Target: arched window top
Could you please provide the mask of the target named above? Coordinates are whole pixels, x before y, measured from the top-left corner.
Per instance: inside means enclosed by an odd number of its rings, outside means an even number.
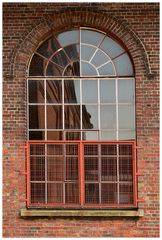
[[[92,77],[103,76],[115,76],[119,77],[128,76],[134,76],[134,72],[132,63],[130,58],[125,48],[119,43],[111,37],[101,32],[92,29],[80,28],[63,32],[49,38],[38,47],[33,56],[29,68],[29,76],[77,76],[81,77],[88,76]]]

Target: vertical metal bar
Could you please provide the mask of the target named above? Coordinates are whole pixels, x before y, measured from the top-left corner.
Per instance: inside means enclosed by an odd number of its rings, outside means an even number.
[[[29,141],[29,92],[28,87],[29,89],[29,82],[28,84],[29,80],[27,78],[27,97],[26,95],[27,99],[27,138]]]
[[[101,144],[98,144],[98,174],[99,188],[99,204],[101,204]]]
[[[98,78],[97,82],[98,80],[98,130],[99,128],[98,135],[98,140],[102,139],[101,138],[100,134],[101,136],[101,132],[100,129],[101,131],[100,122],[100,81]]]
[[[47,194],[48,196],[47,185],[47,176],[48,178],[47,173],[47,144],[45,144],[45,203],[47,204],[48,198]]]
[[[132,145],[132,153],[133,169],[133,204],[137,205],[137,197],[138,199],[137,192],[137,175],[136,177],[137,168],[136,153],[136,146],[135,141]]]
[[[31,200],[30,187],[30,145],[31,144],[27,143],[27,147],[26,152],[27,156],[27,160],[26,164],[28,165],[26,165],[27,171],[27,205],[29,206],[31,204]]]
[[[119,126],[118,111],[118,81],[117,77],[115,81],[116,87],[116,140],[119,140]]]
[[[65,204],[66,199],[65,198],[65,188],[66,174],[66,145],[64,142],[63,147],[63,203]]]
[[[84,187],[84,146],[82,142],[80,140],[79,149],[79,161],[80,165],[79,163],[80,167],[80,199],[81,207],[83,207],[85,202],[85,198]]]
[[[120,198],[119,189],[119,144],[115,145],[117,146],[117,204],[121,203],[120,202]]]

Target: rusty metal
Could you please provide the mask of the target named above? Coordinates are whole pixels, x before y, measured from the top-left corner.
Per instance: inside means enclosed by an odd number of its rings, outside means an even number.
[[[72,208],[136,208],[138,203],[137,190],[136,153],[136,148],[135,141],[52,141],[41,141],[33,140],[27,143],[27,207]]]

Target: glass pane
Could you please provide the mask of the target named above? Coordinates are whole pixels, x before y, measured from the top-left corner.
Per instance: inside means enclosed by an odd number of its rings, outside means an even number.
[[[67,157],[66,160],[66,180],[72,180],[70,181],[74,180],[78,180],[79,175],[78,170],[78,158],[76,157]]]
[[[63,68],[59,67],[53,63],[49,62],[46,72],[46,76],[62,76],[63,70]]]
[[[85,186],[85,203],[89,203],[93,204],[91,203],[97,203],[95,204],[99,203],[99,184],[97,183],[86,183]]]
[[[38,105],[32,105],[34,106],[29,106],[29,129],[44,129],[45,125],[45,119],[44,106]]]
[[[104,156],[108,156],[106,155],[110,156],[113,155],[117,155],[117,145],[115,144],[110,144],[112,145],[108,144],[102,144],[101,147],[101,155]]]
[[[100,109],[101,125],[101,129],[116,129],[116,107],[114,106],[101,106]]]
[[[95,67],[98,67],[105,63],[109,61],[110,59],[107,55],[100,50],[98,50],[95,54],[91,62],[94,66],[95,64]]]
[[[132,183],[128,183],[126,184],[119,184],[119,203],[122,204],[133,204],[133,185]]]
[[[66,132],[66,135],[65,140],[81,140],[81,133],[79,132]]]
[[[101,140],[117,140],[116,132],[114,131],[102,131],[101,134]]]
[[[117,56],[123,52],[125,51],[117,42],[112,39],[108,37],[106,37],[100,46],[100,48],[106,52],[110,57],[111,59]]]
[[[100,80],[100,99],[101,103],[114,103],[116,100],[116,84],[115,79],[113,80]]]
[[[41,203],[45,203],[45,183],[31,183],[31,203],[37,203],[35,204]]]
[[[132,105],[128,105],[130,106],[119,106],[118,110],[119,122],[119,129],[134,129],[135,127],[135,121],[134,117],[135,119],[134,112],[134,106]]]
[[[95,106],[85,105],[83,106],[82,107],[82,128],[85,129],[98,129],[98,106]]]
[[[47,203],[62,203],[63,201],[63,184],[61,183],[48,183],[47,186]]]
[[[96,70],[93,66],[86,62],[81,61],[81,76],[97,76],[98,74]]]
[[[47,61],[42,57],[38,56],[40,55],[35,54],[34,55],[31,61],[29,71],[29,75],[32,76],[44,76],[44,72]]]
[[[30,164],[30,180],[33,181],[44,181],[45,179],[45,158],[43,157],[38,157],[34,156],[29,159],[31,159]]]
[[[67,31],[59,34],[57,37],[58,40],[61,46],[64,47],[64,46],[76,43],[79,43],[79,31],[77,30],[70,30],[72,31]]]
[[[80,48],[79,50],[79,45],[74,44],[69,46],[68,46],[64,48],[65,51],[69,58],[70,59],[73,61],[75,60],[79,60],[79,54],[80,50],[79,52]]]
[[[77,183],[66,183],[65,186],[65,203],[70,204],[79,203],[79,184]]]
[[[119,160],[119,181],[133,181],[133,165],[132,156],[131,158],[129,157],[120,157]]]
[[[122,80],[118,80],[118,101],[122,103],[129,102],[133,103],[134,101],[134,96],[135,92],[134,87],[134,79],[124,80],[120,79]]]
[[[98,101],[98,84],[97,86],[98,82],[95,80],[82,80],[82,102],[85,103],[97,103]]]
[[[51,55],[52,57],[52,54],[60,48],[59,44],[58,43],[54,37],[50,37],[52,38],[47,39],[37,50],[38,53],[46,57],[46,58],[50,58]]]
[[[79,59],[78,61],[72,62],[69,63],[64,70],[63,75],[66,76],[80,76],[80,66]]]
[[[64,83],[64,102],[67,103],[80,103],[80,80],[65,80]]]
[[[61,157],[59,156],[63,155],[63,144],[51,144],[53,143],[47,145],[47,155],[56,155],[54,156],[55,158],[57,154],[57,156]]]
[[[119,140],[132,140],[133,139],[134,141],[135,137],[135,131],[119,131]]]
[[[47,106],[47,128],[50,129],[62,129],[63,125],[62,127],[62,106],[52,105],[51,106]]]
[[[91,46],[89,45],[81,44],[81,59],[84,60],[89,61],[93,55],[96,50],[96,47]]]
[[[29,140],[45,140],[45,132],[43,131],[29,131]]]
[[[62,181],[63,179],[63,166],[64,158],[62,157],[58,157],[54,156],[56,157],[48,157],[47,160],[47,180],[50,181]]]
[[[101,203],[104,204],[116,204],[118,203],[117,198],[117,184],[115,183],[104,183],[102,184],[101,185]]]
[[[108,63],[103,66],[99,68],[98,69],[99,75],[104,76],[115,76],[116,74],[115,73],[115,69],[112,63],[110,63],[112,62]]]
[[[84,154],[85,156],[98,155],[98,145],[97,145],[88,144],[84,145]]]
[[[65,127],[65,129],[80,129],[80,106],[72,105],[68,105],[70,106],[65,106],[64,109]]]
[[[116,69],[118,77],[119,76],[132,76],[134,74],[132,64],[128,55],[127,54],[126,52],[125,54],[124,54],[120,56],[115,59],[114,58],[114,62]]]
[[[99,140],[98,137],[98,132],[90,131],[84,131],[86,132],[82,132],[82,140]]]
[[[115,157],[102,157],[101,162],[102,173],[101,174],[101,180],[104,181],[116,181],[117,179],[117,158]]]
[[[63,140],[63,133],[60,131],[48,131],[47,134],[47,140]]]
[[[28,82],[29,96],[29,103],[44,103],[44,83],[43,79],[42,81],[29,80]]]
[[[58,52],[57,52],[52,59],[52,61],[59,65],[63,67],[67,66],[69,61],[67,56],[63,50],[62,50]]]
[[[61,103],[62,101],[62,81],[60,80],[47,80],[46,83],[46,94],[47,102],[50,103],[56,102],[57,103]]]
[[[85,181],[98,181],[98,158],[92,157],[85,157],[84,162],[85,177]]]
[[[95,31],[89,30],[81,30],[81,43],[87,43],[97,46],[101,41],[104,37],[105,35],[101,33]]]

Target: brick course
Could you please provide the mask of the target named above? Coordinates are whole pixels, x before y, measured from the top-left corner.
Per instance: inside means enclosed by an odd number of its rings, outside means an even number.
[[[62,3],[4,3],[3,6],[3,237],[51,237],[159,237],[159,3],[66,3],[66,5]],[[94,218],[89,217],[77,218],[37,218],[24,218],[20,217],[20,210],[27,204],[19,199],[26,198],[26,183],[25,176],[21,173],[25,171],[25,151],[20,147],[25,145],[27,139],[26,94],[26,81],[28,64],[34,50],[40,43],[47,36],[52,32],[56,32],[78,26],[83,26],[94,27],[108,33],[110,33],[122,41],[131,54],[135,66],[136,80],[136,115],[137,137],[137,145],[141,145],[145,148],[137,150],[138,169],[143,175],[138,178],[138,192],[139,198],[143,198],[145,202],[139,202],[139,208],[144,210],[144,217],[136,218],[117,217],[105,218]]]

